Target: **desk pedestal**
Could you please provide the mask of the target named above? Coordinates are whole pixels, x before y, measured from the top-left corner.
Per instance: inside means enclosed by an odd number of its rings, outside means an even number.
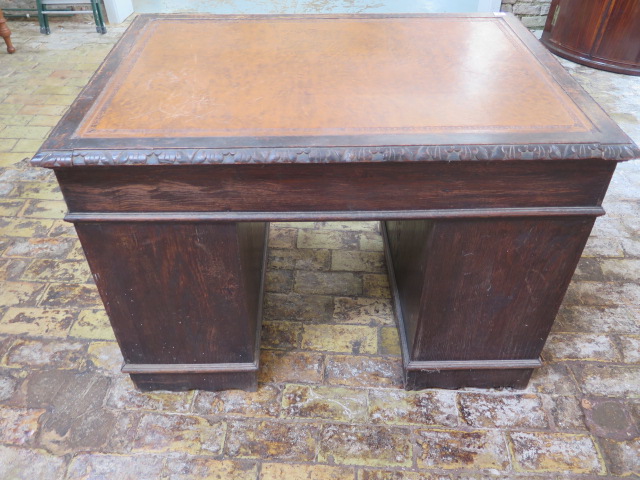
[[[594,222],[593,218],[564,217],[560,218],[518,218],[388,221],[383,224],[388,265],[396,316],[400,333],[406,389],[480,387],[525,387],[534,368],[541,365],[539,357]]]
[[[268,229],[266,222],[223,223],[177,222],[144,222],[78,223],[76,228],[125,360],[123,372],[130,374],[137,387],[143,390],[184,390],[193,389],[214,390],[235,389],[256,390],[257,379],[261,311]]]
[[[525,387],[534,367],[540,366],[539,356],[594,221],[593,217],[427,219],[387,221],[382,224],[397,321],[400,332],[406,388]],[[129,373],[139,389],[256,390],[259,352],[260,323],[268,228],[268,222],[140,222],[79,222],[76,227],[125,359],[123,373]]]

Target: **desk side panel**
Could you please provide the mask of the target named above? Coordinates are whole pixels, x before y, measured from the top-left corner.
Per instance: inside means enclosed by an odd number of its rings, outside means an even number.
[[[591,217],[517,218],[385,221],[389,255],[388,260],[393,269],[395,303],[398,314],[408,388],[459,388],[463,386],[486,387],[501,386],[524,387],[532,370],[523,369],[519,361],[526,361],[532,366],[536,364],[595,220]]]
[[[143,388],[181,389],[180,376],[189,365],[210,365],[224,372],[217,374],[221,382],[200,382],[197,387],[206,389],[231,388],[234,364],[257,364],[256,352],[261,300],[262,262],[265,247],[266,224],[250,222],[240,225],[232,223],[193,223],[185,224],[164,222],[136,224],[122,223],[77,223],[76,228],[124,357],[125,363],[139,369],[144,367],[149,375],[139,375]],[[255,372],[251,372],[246,384],[236,382],[235,388],[255,388]],[[161,365],[160,372],[154,372],[153,365]],[[194,377],[208,377],[206,371]]]

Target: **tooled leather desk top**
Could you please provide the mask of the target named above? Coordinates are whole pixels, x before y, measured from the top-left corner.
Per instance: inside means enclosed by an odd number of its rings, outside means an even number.
[[[113,164],[296,162],[601,158],[605,160],[625,160],[638,155],[637,148],[513,16],[498,14],[493,15],[277,16],[235,17],[142,15],[135,20],[33,161],[46,167]]]

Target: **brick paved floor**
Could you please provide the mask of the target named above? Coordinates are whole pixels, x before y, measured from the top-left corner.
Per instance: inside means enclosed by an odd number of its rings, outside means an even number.
[[[13,57],[0,52],[0,479],[146,479],[167,478],[357,480],[496,478],[596,478],[640,475],[640,162],[629,162],[618,167],[605,203],[608,215],[597,222],[544,353],[545,364],[525,391],[474,390],[406,392],[402,390],[398,339],[393,322],[380,236],[375,223],[274,223],[271,238],[259,392],[139,393],[119,370],[122,361],[72,227],[61,220],[65,207],[51,172],[30,168],[27,162],[125,28],[112,26],[106,36],[97,35],[89,23],[52,23],[52,36],[40,36],[36,22],[10,21],[17,52]],[[640,79],[606,73],[563,62],[572,74],[640,144]]]

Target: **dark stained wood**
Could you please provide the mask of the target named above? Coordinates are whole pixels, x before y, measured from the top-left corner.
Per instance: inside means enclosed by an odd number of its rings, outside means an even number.
[[[268,165],[221,165],[172,167],[150,166],[120,168],[114,167],[82,167],[58,169],[56,173],[70,212],[201,211],[241,212],[334,211],[363,211],[417,209],[468,209],[599,205],[604,197],[610,176],[615,168],[615,162],[581,161],[553,162],[487,162],[458,162],[454,165],[445,162],[357,164]]]
[[[552,42],[564,47],[573,49],[579,52],[590,52],[595,43],[602,20],[608,13],[610,0],[576,0],[567,2],[555,2],[549,11],[547,24],[551,29],[545,28],[545,33],[553,31],[553,38]]]
[[[124,371],[143,389],[256,389],[267,221],[285,221],[382,219],[386,221],[388,261],[402,343],[406,388],[524,387],[533,369],[540,365],[539,354],[595,218],[603,213],[602,201],[617,163],[640,155],[639,149],[512,15],[492,15],[174,16],[139,15],[31,162],[54,169],[69,210],[67,220],[74,221],[125,359]],[[180,31],[182,49],[175,49],[173,32]]]
[[[607,23],[603,27],[601,37],[597,40],[593,54],[594,59],[605,63],[610,62],[627,66],[633,72],[622,72],[640,75],[640,3],[636,0],[616,0],[612,5]]]
[[[388,268],[392,270],[394,292],[407,376],[423,361],[529,360],[537,362],[594,222],[594,218],[561,218],[426,220],[389,221],[383,224],[388,253]],[[423,386],[449,388],[450,377],[440,386],[437,375],[429,375],[434,383]],[[483,373],[477,372],[474,378],[480,379]]]
[[[205,374],[182,373],[136,374],[130,374],[131,378],[138,389],[144,391],[164,390],[179,391],[194,390],[194,389],[211,391],[215,391],[237,389],[248,391],[256,391],[258,387],[257,382],[257,376],[255,372],[248,372],[240,371],[229,373],[211,373]]]
[[[408,390],[418,390],[429,388],[457,389],[471,386],[477,388],[501,388],[508,387],[518,389],[522,389],[526,388],[534,369],[487,370],[467,369],[468,370],[422,371],[417,371],[405,370],[405,388]]]
[[[133,376],[134,380],[144,378],[146,387],[151,388],[150,378],[165,378],[168,382],[179,381],[182,371],[170,376],[161,364],[225,364],[226,370],[233,363],[241,364],[238,372],[244,372],[245,363],[254,363],[257,371],[263,264],[266,246],[266,223],[187,223],[157,223],[153,224],[127,223],[84,223],[75,225],[126,363],[141,364],[159,364],[160,376]],[[224,372],[201,374],[210,387],[216,384],[218,377],[233,378]],[[255,376],[255,372],[239,375],[237,388],[246,388],[249,375]],[[156,383],[158,388],[172,388],[172,384]]]
[[[640,75],[640,2],[636,0],[553,0],[542,37],[542,41],[552,52],[569,59],[595,68],[633,75]]]

